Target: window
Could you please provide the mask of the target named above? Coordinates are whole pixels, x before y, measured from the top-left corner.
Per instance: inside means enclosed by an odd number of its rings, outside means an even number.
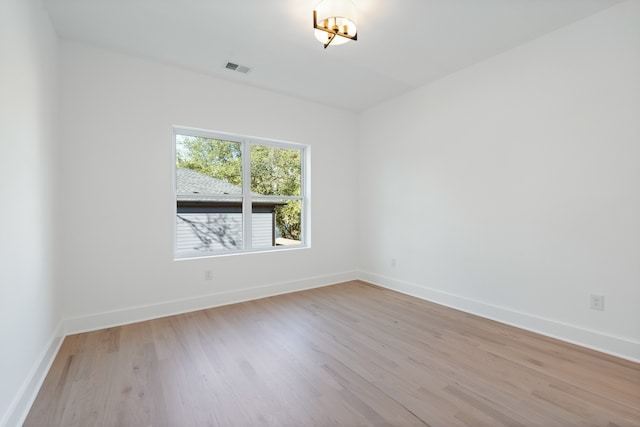
[[[174,129],[175,157],[175,185],[176,205],[175,258],[189,258],[231,253],[252,252],[270,249],[304,247],[308,245],[308,209],[307,178],[308,147],[298,144],[188,129]]]

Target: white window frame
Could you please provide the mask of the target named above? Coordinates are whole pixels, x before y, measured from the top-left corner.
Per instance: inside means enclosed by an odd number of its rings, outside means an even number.
[[[225,256],[241,254],[305,249],[311,247],[310,216],[310,146],[305,144],[235,134],[187,127],[174,126],[172,142],[173,184],[173,248],[174,260],[200,259],[200,258]],[[240,143],[242,155],[242,188],[243,244],[241,249],[233,250],[193,251],[186,254],[178,254],[177,245],[177,194],[176,178],[177,174],[176,155],[176,139],[177,135],[207,138]],[[301,200],[301,243],[298,245],[252,248],[252,211],[251,172],[251,145],[260,145],[278,148],[299,150],[301,154],[301,196],[260,196],[260,199],[295,200]],[[238,198],[235,194],[229,198]]]

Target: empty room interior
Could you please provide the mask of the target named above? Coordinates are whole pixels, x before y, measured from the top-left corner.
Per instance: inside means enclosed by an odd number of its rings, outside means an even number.
[[[0,5],[0,199],[0,427],[29,426],[640,426],[640,0],[286,0],[275,2],[252,0],[1,0]]]

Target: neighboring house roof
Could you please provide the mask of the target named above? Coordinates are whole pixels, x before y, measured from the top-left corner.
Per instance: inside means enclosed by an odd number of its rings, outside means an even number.
[[[176,172],[176,191],[178,196],[190,194],[228,194],[232,195],[236,194],[241,195],[242,191],[241,187],[232,184],[222,180],[214,178],[193,170],[184,168],[178,168]]]
[[[176,173],[176,185],[177,201],[183,205],[188,202],[199,204],[209,202],[233,204],[241,204],[242,188],[222,180],[214,178],[196,171],[185,168],[177,168]],[[253,205],[275,206],[287,204],[286,200],[275,200],[271,198],[266,200],[262,199],[254,199]],[[231,199],[222,197],[216,197],[216,195],[236,195],[239,197]],[[253,197],[258,197],[263,196],[257,193],[252,192]]]

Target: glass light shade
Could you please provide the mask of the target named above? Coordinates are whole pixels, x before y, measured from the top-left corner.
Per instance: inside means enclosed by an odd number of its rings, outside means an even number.
[[[325,21],[329,28],[336,26],[342,32],[352,36],[357,34],[356,21],[357,19],[355,6],[351,0],[322,0],[315,8],[317,19],[317,25],[321,26],[325,25]],[[326,43],[329,37],[329,33],[315,28],[314,33],[315,37],[322,43]],[[346,43],[349,39],[337,35],[331,43],[333,45],[338,45]]]

